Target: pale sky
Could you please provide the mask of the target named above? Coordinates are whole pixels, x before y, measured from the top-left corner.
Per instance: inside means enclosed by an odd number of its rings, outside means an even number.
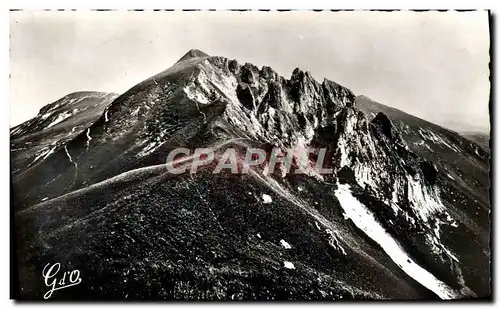
[[[211,55],[225,56],[238,61],[270,66],[288,79],[295,67],[310,71],[319,82],[326,77],[349,88],[357,95],[364,94],[383,104],[398,108],[409,113],[455,130],[489,130],[489,29],[487,12],[339,12],[137,12],[129,11],[37,12],[11,12],[10,109],[11,127],[37,115],[41,107],[75,91],[89,90],[121,93],[143,80],[169,67],[190,49],[197,48]]]

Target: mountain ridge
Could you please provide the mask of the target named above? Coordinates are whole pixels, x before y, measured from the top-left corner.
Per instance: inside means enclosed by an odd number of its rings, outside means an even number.
[[[443,125],[435,123],[429,120],[413,115],[400,109],[399,108],[390,106],[380,103],[366,95],[358,95],[357,97],[362,100],[366,100],[379,105],[383,107],[383,109],[392,110],[394,110],[398,112],[403,113],[409,116],[420,119],[421,121],[425,121],[427,123],[431,125],[436,126],[454,133],[464,137],[466,137],[463,131],[457,131],[453,129]],[[482,132],[480,133],[484,134],[486,133]]]
[[[50,135],[51,130],[43,129],[39,141],[22,137],[28,130],[13,131],[13,165],[21,169],[15,173],[13,182],[18,241],[22,243],[19,264],[27,269],[21,279],[25,298],[37,297],[43,288],[27,280],[45,259],[69,261],[95,280],[74,290],[60,293],[62,299],[98,297],[102,298],[173,299],[311,299],[374,298],[423,299],[486,296],[489,292],[489,201],[483,199],[481,189],[487,184],[487,154],[466,140],[404,115],[384,110],[370,116],[371,110],[361,111],[354,92],[326,78],[319,84],[309,72],[296,68],[288,80],[266,65],[261,68],[193,50],[189,52],[170,68],[139,83],[121,95],[98,103],[90,121],[74,127],[70,116],[59,124],[61,132],[79,133],[61,138],[63,134]],[[235,148],[238,154],[251,147],[325,147],[333,174],[321,175],[309,168],[306,175],[266,174],[267,163],[247,175],[212,174],[207,168],[198,173],[175,176],[165,173],[165,156],[176,147],[213,147],[217,159],[228,146]],[[445,160],[454,154],[464,170],[456,169]],[[191,288],[187,277],[202,281],[203,287]],[[149,285],[150,290],[118,282],[134,282]],[[224,286],[225,275],[233,279],[234,287]],[[97,290],[101,284],[112,287],[116,292]],[[14,151],[18,145],[25,147],[25,152]],[[130,265],[118,266],[122,258]],[[465,236],[469,243],[460,243]]]

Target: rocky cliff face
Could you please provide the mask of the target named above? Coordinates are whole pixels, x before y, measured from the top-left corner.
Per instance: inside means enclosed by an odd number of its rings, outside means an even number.
[[[315,299],[362,298],[457,298],[489,295],[489,209],[489,204],[469,194],[468,181],[458,188],[444,171],[450,168],[431,156],[424,156],[407,140],[404,128],[385,111],[380,110],[373,116],[358,109],[355,95],[348,89],[326,79],[319,83],[308,73],[296,68],[289,79],[280,76],[269,67],[261,67],[191,50],[169,69],[140,83],[118,97],[103,94],[107,99],[93,109],[99,116],[84,121],[71,115],[59,127],[76,134],[51,140],[51,127],[40,120],[49,115],[58,119],[66,116],[73,106],[71,102],[45,107],[37,118],[11,131],[13,145],[28,147],[34,129],[44,142],[32,162],[13,149],[14,193],[23,297],[36,298],[45,287],[28,282],[46,260],[63,259],[58,250],[64,249],[64,259],[95,280],[74,290],[59,293],[61,298],[79,297],[181,299]],[[259,146],[328,148],[327,164],[334,172],[322,176],[311,169],[308,175],[267,174],[264,168],[248,175],[214,175],[207,171],[173,177],[165,174],[165,159],[169,151],[177,147],[219,147],[245,148]],[[472,146],[457,137],[439,139],[436,134],[435,145],[442,142],[464,151]],[[462,157],[487,169],[486,157],[479,154],[473,158]],[[434,126],[419,127],[425,136],[434,136]],[[313,157],[307,166],[315,165]]]

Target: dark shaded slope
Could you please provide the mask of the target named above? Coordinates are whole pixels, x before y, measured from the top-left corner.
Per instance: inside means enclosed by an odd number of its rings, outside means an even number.
[[[21,279],[24,292],[21,296],[38,300],[46,288],[36,280],[30,281],[44,265],[44,261],[55,260],[80,270],[84,281],[78,287],[55,292],[54,299],[246,299],[310,299],[393,298],[397,299],[430,298],[435,297],[405,275],[374,243],[342,217],[339,205],[335,203],[334,188],[328,185],[318,187],[317,182],[306,177],[284,187],[285,193],[297,195],[293,200],[279,194],[275,187],[250,175],[213,175],[209,169],[194,175],[169,176],[160,172],[145,179],[132,180],[124,185],[102,187],[62,201],[47,202],[43,207],[18,213],[17,220],[24,229],[20,234],[27,235],[21,241],[30,250],[22,256],[22,265],[32,265],[32,269],[24,268]],[[263,194],[271,196],[272,202],[264,203]],[[287,249],[280,243],[283,239],[292,247]],[[304,209],[323,219],[319,221],[307,213]],[[285,267],[285,262],[294,264],[292,269]],[[300,193],[296,186],[304,188]],[[344,239],[342,235],[351,235]]]

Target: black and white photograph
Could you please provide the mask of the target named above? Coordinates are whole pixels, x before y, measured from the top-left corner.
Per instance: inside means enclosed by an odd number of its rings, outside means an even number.
[[[343,10],[36,10],[11,9],[9,15],[10,204],[11,258],[11,298],[20,301],[52,302],[85,301],[287,301],[336,302],[374,300],[424,301],[492,300],[491,104],[491,29],[494,16],[490,10],[395,11]]]

